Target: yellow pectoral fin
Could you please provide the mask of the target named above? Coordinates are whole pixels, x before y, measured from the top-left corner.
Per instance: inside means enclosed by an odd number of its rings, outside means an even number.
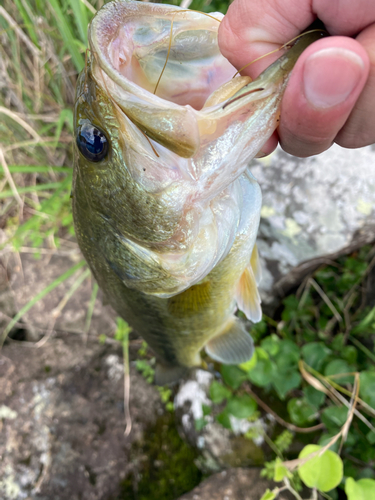
[[[250,264],[252,268],[255,278],[256,283],[258,286],[260,282],[262,277],[262,271],[260,263],[259,254],[256,243],[254,245],[252,253],[250,260]]]
[[[168,299],[168,309],[169,313],[177,317],[184,317],[194,313],[199,313],[209,302],[211,298],[211,285],[209,279],[203,282],[192,286],[183,292]]]
[[[249,333],[245,329],[244,325],[240,319],[234,317],[229,320],[224,329],[224,330],[210,340],[205,347],[207,354],[213,359],[222,363],[229,364],[239,364],[250,360],[254,352],[254,348],[253,341]]]
[[[236,296],[237,306],[246,316],[250,320],[255,323],[260,321],[262,317],[261,300],[258,290],[256,281],[252,266],[250,264],[242,274],[237,287]]]

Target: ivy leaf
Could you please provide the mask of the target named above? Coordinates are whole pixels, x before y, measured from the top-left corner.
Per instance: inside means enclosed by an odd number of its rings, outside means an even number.
[[[276,372],[276,366],[271,360],[267,359],[259,359],[255,370],[248,372],[247,377],[251,382],[260,387],[264,387],[271,383],[273,379]]]
[[[248,372],[254,369],[257,364],[257,352],[255,351],[251,359],[248,361],[239,365],[238,365],[240,369],[247,373]]]
[[[319,342],[312,342],[307,344],[302,347],[302,354],[305,361],[309,366],[318,371],[320,370],[329,354],[331,354],[331,350],[324,345],[323,343]]]
[[[236,366],[232,365],[221,365],[221,374],[225,383],[235,390],[239,388],[241,384],[245,381],[247,377],[243,370],[242,370]]]
[[[282,481],[285,477],[289,478],[293,477],[293,475],[283,464],[280,458],[276,458],[275,465],[274,482],[278,482]]]
[[[301,382],[301,378],[300,374],[296,371],[291,371],[288,373],[281,373],[273,379],[273,384],[280,398],[280,399],[284,400],[287,393],[291,390],[299,387]]]
[[[371,407],[375,408],[375,372],[363,371],[360,375],[360,395]]]
[[[207,420],[203,417],[196,419],[195,422],[195,428],[197,432],[199,432],[206,426],[207,422]]]
[[[231,430],[230,416],[228,411],[226,410],[228,409],[224,409],[220,414],[216,416],[216,418],[217,422],[223,426],[225,428]]]
[[[366,500],[375,499],[375,480],[371,479],[364,478],[357,481],[350,477],[347,477],[345,485],[345,492],[349,500]]]
[[[316,407],[312,406],[306,399],[302,398],[293,398],[288,402],[287,406],[288,412],[293,423],[299,426],[305,425],[315,419],[314,416],[316,415],[317,411]]]
[[[279,337],[275,334],[272,334],[264,339],[261,343],[261,347],[272,356],[274,356],[279,352],[280,346],[280,341]]]
[[[262,496],[260,500],[272,500],[276,499],[276,498],[278,494],[279,490],[278,488],[272,491],[268,489],[266,491]]]
[[[226,409],[230,414],[237,418],[247,418],[251,416],[255,412],[257,408],[257,404],[253,398],[246,394],[245,395],[232,397],[228,402]]]
[[[231,394],[232,394],[230,390],[226,387],[217,381],[215,381],[215,380],[211,383],[209,391],[211,401],[216,404],[220,404],[224,399],[226,399],[230,398]]]
[[[299,476],[306,486],[310,488],[316,488],[322,492],[326,492],[331,490],[339,485],[343,476],[343,463],[340,457],[334,451],[327,450],[320,456],[318,455],[311,459],[303,465],[298,468],[298,472]],[[304,458],[313,453],[322,449],[320,446],[314,445],[306,445],[299,455],[300,459]]]
[[[348,413],[348,409],[344,406],[339,407],[337,406],[330,406],[324,409],[321,415],[321,419],[328,429],[332,429],[332,427],[342,427],[346,421]]]
[[[318,408],[323,405],[326,396],[323,392],[319,391],[313,387],[311,386],[307,386],[303,391],[306,400],[312,405]]]
[[[329,377],[329,376],[352,372],[355,371],[352,367],[351,368],[345,360],[336,359],[327,364],[325,369],[324,374]],[[353,375],[346,375],[348,376],[335,377],[334,379],[337,383],[342,384],[353,383],[354,379]]]
[[[276,357],[275,355],[275,362],[279,371],[289,371],[292,367],[297,367],[300,357],[300,348],[293,342],[289,340],[284,340],[280,342],[280,347]]]

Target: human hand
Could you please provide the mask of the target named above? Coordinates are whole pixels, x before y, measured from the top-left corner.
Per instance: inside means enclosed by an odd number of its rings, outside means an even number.
[[[268,154],[276,147],[278,139],[285,151],[296,156],[304,157],[318,154],[330,147],[333,142],[347,148],[357,148],[375,143],[375,0],[242,0],[234,0],[219,28],[219,47],[223,54],[236,68],[240,68],[256,58],[273,50],[296,36],[317,18],[323,21],[329,33],[333,36],[319,40],[305,50],[298,60],[290,77],[282,102],[279,129],[263,148],[263,153]],[[247,67],[242,73],[254,78],[280,55],[275,53]]]

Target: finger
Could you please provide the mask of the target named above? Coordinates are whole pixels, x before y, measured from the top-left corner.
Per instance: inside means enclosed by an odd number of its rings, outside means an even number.
[[[329,148],[334,141],[336,136],[347,120],[367,80],[369,69],[369,59],[367,53],[360,43],[350,38],[344,37],[332,37],[320,40],[306,49],[300,57],[292,73],[282,101],[281,116],[279,131],[280,142],[282,146],[288,153],[302,157],[318,154]]]
[[[223,54],[236,68],[240,68],[247,63],[287,42],[311,24],[317,16],[326,24],[329,33],[351,36],[375,22],[375,2],[371,0],[332,0],[328,2],[323,0],[235,0],[231,5],[219,28],[219,47]],[[247,68],[243,73],[254,77],[279,56],[277,54],[268,57]]]
[[[361,147],[375,143],[375,25],[372,25],[361,33],[356,39],[361,44],[368,54],[370,61],[370,73],[365,87],[356,103],[355,107],[350,115],[348,120],[338,134],[335,140],[341,147],[352,148]]]
[[[262,147],[261,150],[257,153],[256,158],[262,158],[269,155],[270,154],[275,150],[278,144],[279,140],[278,133],[275,131],[272,135]]]

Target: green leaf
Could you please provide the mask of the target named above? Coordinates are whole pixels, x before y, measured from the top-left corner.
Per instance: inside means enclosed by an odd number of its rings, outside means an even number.
[[[224,399],[228,399],[232,394],[230,390],[226,387],[217,381],[216,382],[215,380],[211,383],[209,392],[211,401],[216,404],[220,404]]]
[[[371,431],[367,433],[366,438],[370,444],[375,444],[375,432],[373,431]]]
[[[280,482],[281,481],[285,478],[289,478],[293,477],[293,475],[283,464],[280,458],[276,458],[275,465],[274,481],[276,482]]]
[[[264,339],[261,343],[261,347],[272,356],[274,356],[279,352],[280,346],[280,341],[279,337],[275,334],[272,334]]]
[[[221,374],[225,383],[234,389],[238,389],[242,383],[247,379],[246,375],[241,369],[236,366],[232,365],[221,365]]]
[[[344,406],[339,407],[337,406],[331,406],[324,409],[321,415],[321,419],[328,429],[335,427],[342,427],[346,421],[348,413],[348,409]]]
[[[267,489],[265,493],[262,496],[260,500],[272,500],[276,499],[279,490],[277,489],[276,489],[272,491],[268,489]]]
[[[349,500],[370,500],[375,499],[375,480],[366,478],[356,481],[351,477],[347,477],[345,485],[345,492]]]
[[[284,340],[280,342],[279,350],[275,358],[275,362],[277,366],[278,371],[290,371],[290,369],[297,366],[301,356],[300,353],[300,348],[293,342],[289,340]]]
[[[360,390],[359,388],[360,397],[373,408],[375,408],[375,372],[367,371],[363,371],[360,375]]]
[[[257,363],[257,355],[256,351],[255,351],[251,359],[248,361],[239,365],[238,365],[240,369],[247,373],[248,372],[254,369]]]
[[[299,426],[301,426],[310,422],[316,418],[317,409],[309,403],[306,399],[302,398],[293,398],[288,402],[287,406],[288,412],[293,423]]]
[[[293,435],[289,430],[284,430],[279,436],[278,435],[274,441],[275,445],[281,453],[283,453],[288,450],[291,445],[293,441],[294,436]]]
[[[304,359],[308,366],[320,372],[320,370],[329,354],[331,354],[331,350],[324,345],[323,343],[319,342],[314,342],[307,344],[302,347],[302,354]]]
[[[267,359],[259,359],[259,355],[257,365],[255,370],[248,372],[247,377],[251,382],[260,387],[264,387],[271,383],[276,373],[276,365],[271,360]]]
[[[375,329],[375,307],[373,307],[367,315],[360,322],[351,332],[351,334],[364,333],[374,333]]]
[[[358,350],[353,346],[345,346],[341,352],[341,357],[345,360],[350,364],[354,364],[357,362],[358,354]]]
[[[343,463],[339,455],[327,449],[321,456],[318,455],[311,459],[303,465],[298,468],[298,473],[301,479],[308,488],[316,488],[322,492],[326,492],[331,490],[339,485],[343,476]],[[299,455],[300,459],[304,458],[313,453],[322,449],[320,446],[314,445],[306,445]]]
[[[280,399],[284,400],[286,395],[290,390],[295,389],[299,387],[301,382],[301,378],[300,374],[296,371],[292,371],[288,373],[281,373],[274,377],[272,382],[280,398]]]
[[[218,415],[216,417],[217,422],[223,426],[223,427],[228,429],[231,430],[230,416],[228,411],[226,410],[228,409],[223,409],[225,410]]]
[[[324,374],[329,377],[333,375],[348,373],[355,371],[352,367],[351,368],[345,360],[336,359],[327,364],[325,369]],[[346,376],[334,377],[334,381],[340,384],[354,383],[354,375],[347,375]]]
[[[306,400],[312,405],[318,408],[324,403],[326,397],[324,393],[318,390],[311,386],[308,386],[303,390],[305,397]]]
[[[195,420],[195,430],[198,432],[202,430],[207,424],[207,420],[203,417],[202,417]]]
[[[228,402],[226,409],[229,413],[237,418],[247,418],[251,416],[255,412],[257,408],[257,404],[253,398],[246,394],[245,395],[232,397]]]
[[[335,336],[332,341],[331,345],[332,349],[336,350],[341,352],[341,351],[344,347],[344,341],[345,337],[343,333],[342,333],[335,335]]]

